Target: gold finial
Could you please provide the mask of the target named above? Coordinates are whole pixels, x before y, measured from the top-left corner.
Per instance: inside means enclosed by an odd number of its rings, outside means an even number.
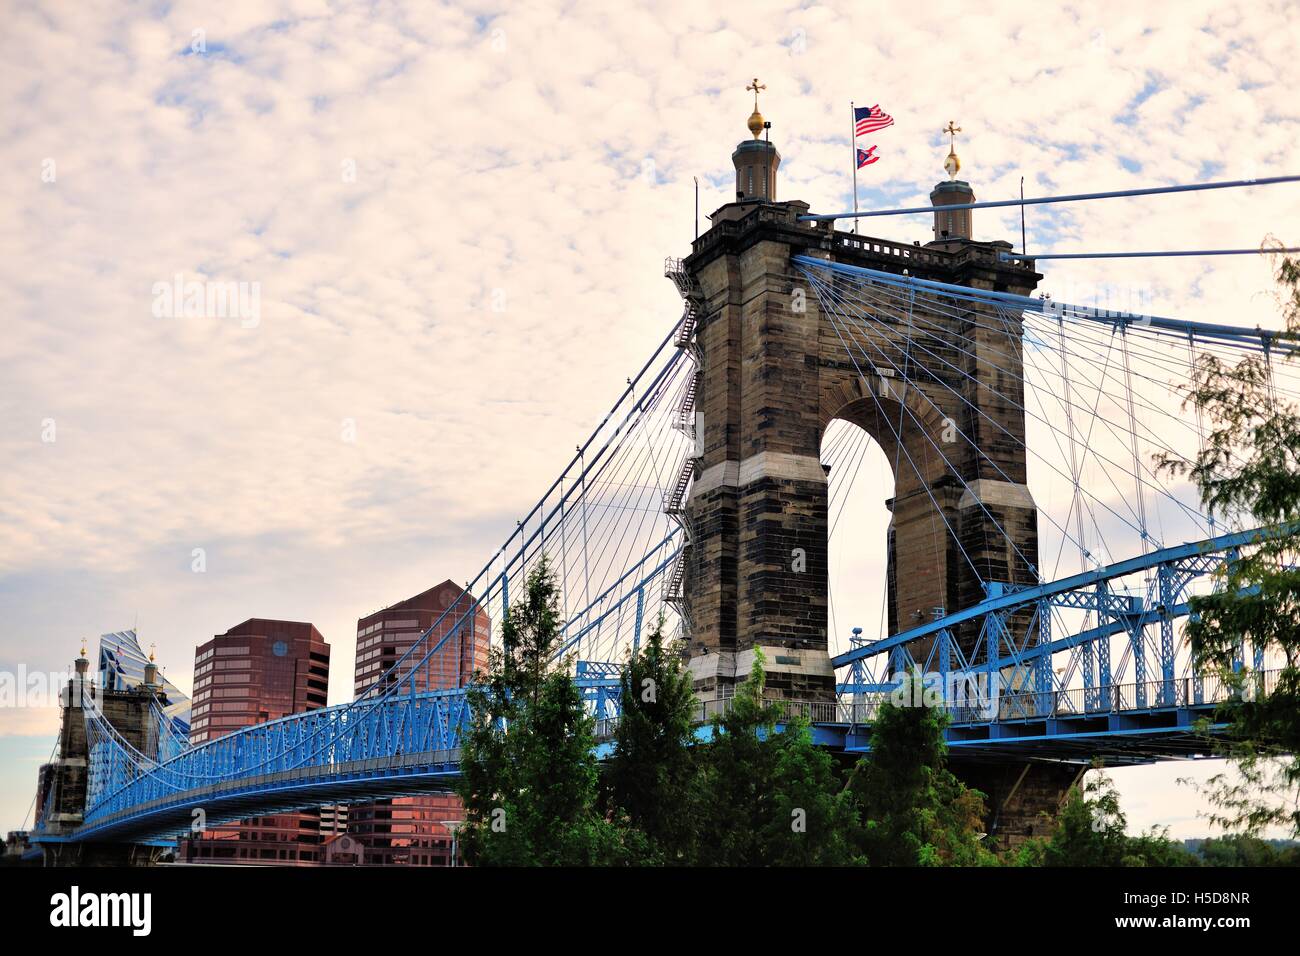
[[[86,658],[87,652],[86,642],[84,640],[81,642],[80,655],[81,658]]]
[[[954,121],[950,120],[947,127],[941,131],[950,135],[950,152],[944,163],[944,168],[948,173],[950,180],[955,180],[957,172],[961,169],[960,159],[955,152],[955,135],[963,130],[959,127],[955,126]]]
[[[758,108],[758,99],[759,91],[767,89],[765,85],[760,85],[756,76],[750,85],[746,87],[746,91],[754,91],[754,110],[749,119],[747,125],[754,138],[759,139],[764,128],[764,120]]]
[[[151,644],[149,656],[149,661],[152,663],[155,659],[155,652],[156,644],[152,643]]]

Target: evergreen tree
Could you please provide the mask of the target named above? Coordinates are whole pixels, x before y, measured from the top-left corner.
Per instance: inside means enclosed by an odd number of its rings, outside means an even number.
[[[697,705],[689,673],[683,668],[681,646],[664,641],[662,617],[639,652],[633,655],[621,678],[621,714],[616,731],[614,749],[604,772],[613,811],[622,815],[628,824],[644,834],[650,848],[650,857],[644,861],[676,865],[689,863],[694,859],[698,766],[693,751]]]
[[[510,609],[503,624],[503,650],[492,651],[487,675],[480,675],[468,693],[472,719],[462,738],[460,794],[466,806],[466,823],[460,841],[470,865],[596,865],[625,862],[644,852],[644,846],[604,818],[597,809],[598,771],[594,748],[593,722],[565,665],[552,666],[560,635],[560,619],[555,579],[544,556],[528,576],[524,598]]]
[[[761,834],[770,863],[779,866],[834,866],[866,863],[857,848],[858,820],[852,797],[838,774],[833,758],[829,752],[814,745],[809,723],[802,717],[787,720],[784,730],[770,741],[775,750],[773,814]]]
[[[764,699],[765,678],[763,654],[758,650],[749,677],[738,686],[729,711],[712,719],[712,739],[703,749],[697,863],[716,866],[833,865],[853,862],[849,838],[853,828],[852,805],[838,778],[830,755],[814,746],[807,722],[798,718],[787,720],[780,705]]]
[[[948,719],[943,710],[918,703],[923,695],[917,695],[918,706],[901,706],[889,700],[883,704],[872,726],[869,756],[859,763],[849,783],[862,819],[859,845],[872,866],[992,865],[997,862],[995,855],[982,845],[984,808],[983,794],[965,787],[946,767],[947,746],[942,732]],[[920,679],[912,674],[907,682]]]
[[[775,751],[767,742],[774,732],[780,715],[776,708],[762,699],[765,681],[761,653],[757,655],[749,678],[737,686],[728,711],[712,719],[710,741],[703,747],[702,760],[698,864],[718,866],[759,866],[767,863],[761,834],[777,813],[770,784],[773,775]]]

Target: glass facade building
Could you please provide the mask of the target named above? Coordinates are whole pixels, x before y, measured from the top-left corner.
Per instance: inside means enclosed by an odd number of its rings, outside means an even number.
[[[129,690],[144,684],[144,668],[149,662],[148,656],[139,645],[137,633],[133,628],[120,632],[113,632],[101,635],[98,656],[99,685],[108,690]],[[164,709],[179,737],[187,738],[190,732],[191,700],[160,673],[157,678],[169,702]]]
[[[464,589],[449,580],[422,593],[358,620],[354,691],[358,696],[383,676],[385,682],[399,680],[409,665],[388,673],[425,631],[435,627],[434,638],[447,638],[430,660],[417,667],[414,679],[418,690],[454,689],[468,684],[476,671],[487,668],[491,626],[489,617]],[[445,866],[451,863],[452,837],[444,822],[464,820],[463,806],[455,794],[434,794],[353,804],[349,810],[348,831],[365,845],[365,865]]]

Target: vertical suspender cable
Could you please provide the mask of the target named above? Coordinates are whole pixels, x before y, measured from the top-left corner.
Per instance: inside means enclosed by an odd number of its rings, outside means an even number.
[[[567,516],[565,508],[566,497],[564,490],[564,481],[565,475],[562,474],[559,481],[560,503],[561,554],[560,559],[562,580],[561,585],[563,594],[562,601],[562,615],[566,624],[569,622],[569,613],[567,577]]]
[[[1061,373],[1063,385],[1063,395],[1069,451],[1070,467],[1072,486],[1072,508],[1076,521],[1076,535],[1079,552],[1079,569],[1081,573],[1087,571],[1089,554],[1085,542],[1085,526],[1083,518],[1083,504],[1081,500],[1081,477],[1079,470],[1075,433],[1072,410],[1072,390],[1066,354],[1066,345],[1063,316],[1058,316],[1058,335],[1060,343]]]
[[[1132,388],[1129,348],[1127,334],[1127,322],[1118,326],[1121,337],[1123,364],[1125,379],[1125,393],[1129,423],[1130,443],[1133,462],[1136,498],[1136,508],[1143,555],[1149,552],[1149,534],[1146,514],[1144,484],[1141,478],[1141,464],[1138,446],[1138,435]]]
[[[1060,344],[1061,371],[1072,490],[1071,508],[1074,514],[1079,558],[1079,570],[1081,574],[1088,570],[1089,556],[1085,541],[1084,505],[1081,492],[1081,479],[1072,409],[1073,405],[1072,390],[1067,357],[1067,350],[1063,315],[1058,315],[1058,336]],[[1085,691],[1085,706],[1093,702],[1095,683],[1094,653],[1109,653],[1108,645],[1103,642],[1099,645],[1089,642],[1080,647]],[[1091,611],[1085,611],[1082,630],[1087,631],[1091,626],[1092,616]],[[1046,606],[1046,613],[1050,614],[1050,606]]]
[[[1149,537],[1145,506],[1144,485],[1141,479],[1141,466],[1138,448],[1137,426],[1133,399],[1129,347],[1127,335],[1127,322],[1119,325],[1125,382],[1124,386],[1129,422],[1130,443],[1132,454],[1136,499],[1135,503],[1138,520],[1142,555],[1148,554]],[[1137,705],[1141,708],[1146,706],[1145,627],[1139,627],[1133,637],[1132,649],[1134,657]],[[1151,573],[1149,569],[1144,574],[1145,590],[1149,595],[1151,591]]]
[[[1204,449],[1204,438],[1203,409],[1198,397],[1193,393],[1193,398],[1198,446],[1198,457]],[[1196,360],[1194,338],[1194,334],[1190,329],[1187,334],[1189,358],[1189,370],[1193,377],[1194,383]],[[1216,533],[1215,529],[1216,521],[1212,506],[1206,504],[1206,511],[1208,535],[1213,538]]]
[[[1266,377],[1266,382],[1269,399],[1269,407],[1268,411],[1270,416],[1275,414],[1277,409],[1277,399],[1272,358],[1271,339],[1265,339],[1263,343],[1263,349]]]
[[[581,516],[582,520],[583,543],[584,585],[584,608],[590,607],[589,580],[587,514],[587,492],[585,463],[583,450],[580,446],[578,449],[580,466],[581,491],[580,495],[582,506]]]

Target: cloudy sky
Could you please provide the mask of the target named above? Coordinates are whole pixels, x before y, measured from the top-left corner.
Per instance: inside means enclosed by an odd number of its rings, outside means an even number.
[[[768,84],[762,105],[783,155],[780,193],[826,211],[849,207],[848,102],[879,103],[896,118],[862,180],[865,205],[920,204],[942,172],[945,122],[958,121],[964,175],[983,199],[1052,193],[1296,173],[1300,49],[1284,3],[1048,4],[875,3],[711,4],[268,2],[93,4],[7,2],[0,48],[0,294],[7,305],[0,368],[0,671],[65,669],[82,639],[136,625],[175,681],[188,689],[194,645],[253,615],[313,621],[333,644],[332,700],[349,697],[356,618],[443,580],[473,574],[558,471],[681,310],[661,261],[689,250],[696,176],[705,213],[729,198],[731,150],[745,134],[751,76]],[[1253,247],[1269,232],[1299,245],[1300,186],[1031,210],[1031,250]],[[1043,285],[1067,301],[1098,281],[1143,289],[1161,315],[1271,325],[1266,262],[1222,259],[1057,264]],[[0,831],[21,824],[56,731],[52,709],[0,707]],[[1167,766],[1119,774],[1133,824],[1173,823],[1176,836],[1204,833],[1194,794],[1173,779],[1196,770]],[[155,287],[176,278],[258,284],[258,320],[157,315]],[[883,547],[844,538],[837,541],[837,580],[876,573]],[[924,217],[874,221],[870,231],[903,241],[928,238]],[[976,214],[977,238],[1015,238],[1019,214]],[[866,491],[858,527],[873,528],[888,487]]]

